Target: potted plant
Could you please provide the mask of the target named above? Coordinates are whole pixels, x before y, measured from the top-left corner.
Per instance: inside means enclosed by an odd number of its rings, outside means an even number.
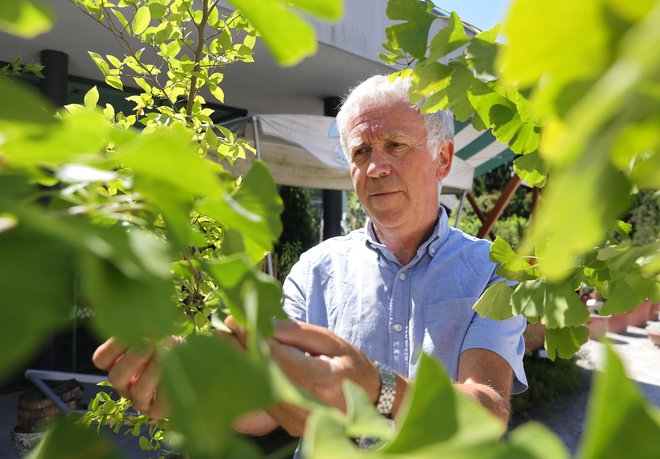
[[[656,346],[660,346],[660,322],[655,322],[647,326],[645,330],[649,338]]]

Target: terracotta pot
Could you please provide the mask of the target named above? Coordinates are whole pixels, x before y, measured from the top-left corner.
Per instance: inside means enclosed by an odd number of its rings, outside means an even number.
[[[534,324],[528,323],[525,331],[524,336],[526,351],[530,352],[544,347],[545,327],[539,322]]]
[[[609,322],[609,332],[619,334],[625,333],[627,331],[627,327],[629,322],[629,313],[622,314],[618,314],[609,316],[610,317]]]
[[[660,303],[650,303],[650,307],[649,320],[653,321],[657,321],[660,320],[659,313],[660,315]]]
[[[653,331],[648,329],[645,330],[649,338],[656,346],[660,346],[660,332]]]
[[[644,300],[640,305],[631,312],[631,319],[630,324],[639,327],[645,327],[647,321],[650,314],[650,302]]]
[[[609,330],[609,326],[610,316],[603,316],[595,314],[591,314],[587,325],[589,329],[589,338],[593,340],[597,340],[606,335]]]

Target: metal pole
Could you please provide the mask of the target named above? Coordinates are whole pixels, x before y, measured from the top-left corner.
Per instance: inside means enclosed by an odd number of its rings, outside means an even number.
[[[259,126],[257,114],[252,116],[253,130],[253,139],[255,144],[256,154],[256,158],[259,160],[263,159],[262,158],[260,143],[259,132]]]
[[[454,226],[457,228],[459,223],[460,217],[463,209],[464,203],[465,198],[467,194],[467,190],[464,190],[461,196],[458,209],[457,212]]]
[[[261,160],[262,158],[259,133],[259,124],[257,115],[252,115],[253,133],[253,138],[255,146],[257,160]],[[268,252],[265,256],[266,262],[266,268],[267,274],[274,278],[274,270],[272,253]]]

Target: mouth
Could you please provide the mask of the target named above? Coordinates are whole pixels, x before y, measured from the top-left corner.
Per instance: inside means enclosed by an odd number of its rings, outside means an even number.
[[[393,195],[399,192],[400,191],[376,191],[378,192],[373,192],[368,195],[371,197],[384,197]]]

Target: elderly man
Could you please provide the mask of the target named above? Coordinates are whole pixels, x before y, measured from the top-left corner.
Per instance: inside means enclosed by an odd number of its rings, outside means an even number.
[[[448,175],[453,159],[453,119],[445,111],[423,116],[408,100],[409,79],[390,82],[386,76],[374,76],[356,87],[345,101],[337,118],[342,145],[349,162],[354,188],[369,218],[364,229],[326,241],[302,255],[284,284],[284,309],[294,321],[278,324],[271,346],[272,356],[291,379],[329,405],[345,408],[341,382],[347,377],[363,387],[382,415],[394,417],[415,373],[421,351],[434,356],[442,362],[459,390],[479,402],[506,423],[510,394],[526,389],[526,379],[522,365],[524,318],[496,322],[476,316],[471,307],[487,287],[499,279],[488,257],[490,244],[449,227],[447,217],[438,202],[438,182]],[[148,370],[136,377],[137,370],[150,356],[135,357],[111,339],[98,349],[94,361],[101,368],[110,370],[110,379],[123,395],[134,399],[138,408],[162,415],[156,393],[157,371]],[[304,433],[305,412],[293,406],[279,405],[264,413],[250,415],[238,422],[235,428],[245,433],[262,434],[279,425],[295,435]],[[242,341],[245,333],[229,318],[228,324]]]

